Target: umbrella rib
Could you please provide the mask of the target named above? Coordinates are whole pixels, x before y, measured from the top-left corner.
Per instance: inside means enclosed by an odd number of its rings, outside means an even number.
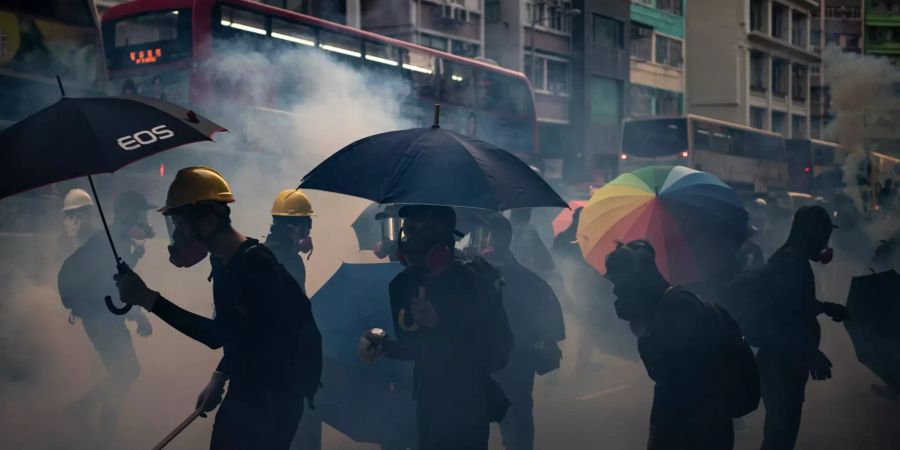
[[[396,186],[402,185],[402,181],[406,176],[410,168],[421,153],[421,151],[417,145],[426,133],[420,133],[407,148],[401,158],[406,161],[409,161],[405,164],[397,164],[393,173],[383,192],[379,192],[379,203],[387,203],[382,200],[386,200],[389,194],[395,191]],[[407,156],[410,149],[415,149],[415,154]]]
[[[446,134],[459,143],[466,149],[466,153],[468,156],[475,163],[482,175],[489,175],[483,168],[481,163],[473,154],[473,148],[466,142],[455,135],[455,133],[447,132]],[[495,190],[494,189],[490,189],[495,205],[495,207],[499,209],[501,205],[499,205],[494,194]],[[490,176],[485,176],[487,183],[489,183],[492,188],[494,187],[493,178]]]
[[[90,135],[94,143],[93,147],[95,150],[99,149],[100,145],[96,132],[91,123],[84,114],[80,108],[76,108],[74,104],[70,104],[69,108],[74,108],[77,113],[76,115],[86,124],[86,128],[90,131]],[[110,165],[106,155],[104,155],[104,173],[110,173],[115,169],[110,169]]]

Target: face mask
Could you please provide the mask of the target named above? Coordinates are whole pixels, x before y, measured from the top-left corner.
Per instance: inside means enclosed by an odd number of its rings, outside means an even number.
[[[73,216],[67,216],[63,218],[63,224],[65,229],[66,235],[70,238],[75,238],[77,235],[81,227],[81,219],[77,217]]]
[[[307,237],[299,241],[298,250],[304,254],[308,254],[307,260],[311,257],[313,249],[313,242],[311,236],[307,236]]]
[[[149,224],[145,224],[141,225],[135,225],[129,228],[129,237],[136,241],[142,241],[153,238],[156,235],[152,228]]]
[[[824,265],[828,264],[833,260],[834,254],[833,248],[827,247],[820,252],[814,260],[815,261],[819,262]]]
[[[181,268],[186,268],[194,265],[205,259],[208,254],[208,249],[202,242],[190,236],[180,227],[175,227],[171,220],[171,218],[167,217],[167,226],[169,224],[171,245],[167,246],[170,256],[169,261],[175,266]]]

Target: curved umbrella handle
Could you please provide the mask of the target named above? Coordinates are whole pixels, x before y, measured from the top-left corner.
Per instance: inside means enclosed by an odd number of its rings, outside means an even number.
[[[125,304],[121,307],[117,307],[113,302],[111,296],[107,295],[104,300],[109,311],[116,315],[124,315],[128,313],[131,309],[133,305],[129,304]]]

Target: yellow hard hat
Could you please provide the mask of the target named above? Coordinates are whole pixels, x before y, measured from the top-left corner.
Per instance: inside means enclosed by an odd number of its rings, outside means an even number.
[[[311,203],[307,195],[302,191],[298,189],[287,189],[280,192],[274,201],[271,212],[271,216],[294,217],[306,217],[315,216]]]
[[[183,168],[179,170],[169,188],[165,205],[159,211],[165,214],[176,208],[208,201],[231,203],[235,201],[229,185],[223,176],[213,169],[201,166]]]
[[[64,212],[90,206],[94,206],[91,196],[86,191],[76,188],[68,192],[64,199],[64,204],[62,210]]]

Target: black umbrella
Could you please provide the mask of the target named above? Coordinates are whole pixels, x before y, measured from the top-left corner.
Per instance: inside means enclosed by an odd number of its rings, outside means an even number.
[[[858,360],[869,368],[895,390],[900,390],[900,275],[894,269],[885,272],[852,278],[847,304],[850,318],[845,324],[854,346]]]
[[[437,125],[439,108],[435,108],[435,126],[397,131],[373,135],[346,146],[320,164],[302,179],[300,188],[328,191],[364,198],[383,204],[428,204],[500,210],[530,207],[567,207],[566,202],[537,174],[526,164],[512,154],[491,144],[441,128]]]
[[[414,403],[411,395],[412,369],[410,363],[390,359],[374,364],[361,362],[356,352],[358,339],[363,331],[376,327],[389,330],[392,323],[387,284],[404,268],[398,263],[356,264],[344,263],[337,271],[311,298],[314,315],[323,337],[323,350],[325,358],[323,372],[324,383],[316,398],[318,413],[326,423],[359,442],[383,443],[398,438],[411,445],[415,442],[414,431],[408,425],[414,423]]]
[[[126,270],[114,246],[91,175],[112,172],[138,160],[181,145],[211,139],[212,134],[226,129],[191,111],[167,102],[144,97],[67,98],[59,81],[62,99],[0,132],[0,198],[56,182],[83,176],[87,176],[119,270]],[[107,306],[116,314],[125,314],[131,307],[115,308],[107,296]]]

